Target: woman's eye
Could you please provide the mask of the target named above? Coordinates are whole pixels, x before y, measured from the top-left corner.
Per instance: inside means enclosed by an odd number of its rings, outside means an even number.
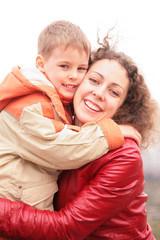
[[[93,78],[89,78],[90,81],[95,84],[98,84],[98,80],[97,80]]]
[[[116,91],[111,89],[110,91],[112,94],[113,95],[117,97],[119,97],[119,93]]]

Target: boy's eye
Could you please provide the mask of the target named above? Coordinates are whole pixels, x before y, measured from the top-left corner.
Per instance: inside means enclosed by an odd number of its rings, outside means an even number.
[[[88,68],[84,67],[79,67],[78,70],[81,71],[87,71]]]
[[[60,65],[61,68],[67,69],[69,67],[66,65]]]

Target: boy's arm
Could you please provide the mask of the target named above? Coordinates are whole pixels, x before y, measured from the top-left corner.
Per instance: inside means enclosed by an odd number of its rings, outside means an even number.
[[[19,153],[21,157],[25,159],[33,162],[46,168],[63,170],[64,169],[71,169],[78,168],[96,159],[105,154],[110,150],[115,149],[119,147],[123,144],[124,139],[119,127],[113,120],[109,119],[103,119],[97,123],[88,123],[84,125],[80,128],[75,126],[65,125],[60,121],[55,121],[57,120],[47,118],[34,111],[31,111],[26,109],[23,113],[21,117],[19,122],[22,127],[17,135],[20,143],[19,146]],[[76,127],[77,131],[73,131]]]
[[[97,123],[88,123],[82,126],[82,128],[77,128],[77,131],[71,129],[76,127],[68,125],[63,126],[62,122],[47,118],[43,117],[43,116],[31,111],[24,111],[21,117],[19,122],[21,127],[17,133],[18,141],[20,142],[19,146],[18,144],[20,156],[25,159],[33,162],[44,167],[54,169],[71,169],[78,168],[98,158],[106,153],[110,150],[120,147],[123,143],[124,139],[119,127],[113,120],[109,119],[104,119]],[[58,128],[59,132],[55,132]]]

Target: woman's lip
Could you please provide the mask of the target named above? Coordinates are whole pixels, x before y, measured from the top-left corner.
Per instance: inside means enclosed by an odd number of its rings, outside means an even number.
[[[86,99],[85,98],[84,102],[87,107],[88,108],[93,111],[96,112],[101,112],[102,110],[99,106],[90,100]]]

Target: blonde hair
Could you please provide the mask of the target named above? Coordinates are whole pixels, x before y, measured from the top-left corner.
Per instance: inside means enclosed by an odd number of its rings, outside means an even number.
[[[69,47],[78,48],[76,49],[85,51],[88,56],[90,55],[91,47],[90,43],[87,38],[83,31],[76,25],[68,21],[62,20],[58,20],[60,21],[55,21],[50,24],[43,29],[39,36],[38,41],[38,54],[44,56],[42,57],[48,58],[50,55],[53,49],[57,47],[64,47],[64,49],[68,48]]]

